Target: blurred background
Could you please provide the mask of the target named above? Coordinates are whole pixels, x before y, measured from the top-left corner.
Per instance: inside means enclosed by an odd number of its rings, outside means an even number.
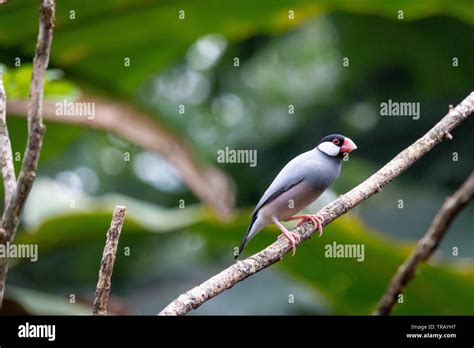
[[[359,145],[335,185],[308,210],[313,212],[362,181],[432,127],[447,112],[449,104],[457,104],[472,91],[474,72],[474,3],[467,1],[269,1],[225,1],[78,0],[59,1],[50,62],[46,83],[44,116],[47,129],[37,179],[28,201],[16,242],[39,244],[39,261],[15,260],[9,273],[3,314],[90,314],[106,232],[115,204],[128,207],[112,281],[110,312],[128,314],[156,314],[174,298],[233,263],[233,248],[239,244],[249,223],[251,210],[276,174],[289,159],[314,147],[322,136],[332,133],[344,133]],[[453,192],[473,169],[473,117],[453,132],[454,140],[443,142],[381,192],[325,228],[323,238],[313,238],[299,247],[297,254],[235,286],[190,314],[371,314],[391,277],[425,231],[447,195]],[[393,314],[474,314],[474,206],[470,206],[457,218],[433,258],[422,267],[405,292],[404,302],[396,306]],[[8,99],[8,125],[15,153],[23,154],[26,141],[26,102],[38,24],[38,2],[15,0],[0,7],[0,57]],[[332,259],[324,257],[324,246],[333,242],[365,245],[365,262],[352,259]],[[420,102],[420,117],[380,117],[380,103],[389,101]],[[217,151],[227,148],[258,150],[257,165],[217,162]],[[55,115],[55,102],[93,102],[95,117]],[[258,251],[276,239],[278,230],[270,226],[247,246],[245,256]]]

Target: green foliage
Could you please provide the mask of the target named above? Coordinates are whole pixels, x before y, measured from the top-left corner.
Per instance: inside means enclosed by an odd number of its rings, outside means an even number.
[[[242,40],[256,34],[276,34],[307,20],[314,15],[326,12],[341,11],[381,15],[396,21],[399,9],[404,11],[404,19],[409,21],[439,14],[446,14],[474,23],[473,4],[467,1],[451,2],[433,0],[420,2],[406,1],[401,2],[369,0],[356,2],[343,0],[337,1],[322,1],[300,0],[284,1],[262,0],[257,2],[248,0],[233,0],[225,2],[225,10],[222,2],[217,0],[194,1],[152,2],[145,0],[130,1],[118,0],[106,0],[92,6],[88,0],[58,2],[56,26],[52,55],[52,63],[85,78],[89,76],[105,89],[131,95],[151,74],[168,66],[182,56],[190,45],[199,37],[205,34],[216,32],[222,33],[232,41]],[[3,47],[17,46],[22,54],[29,55],[33,52],[37,28],[37,9],[27,0],[19,0],[2,8],[0,26],[0,38]],[[131,68],[124,68],[124,57],[131,57]],[[178,10],[185,10],[185,20],[178,19]],[[288,20],[288,10],[294,10],[295,20]],[[73,20],[70,11],[75,11]]]
[[[12,68],[4,69],[3,74],[3,79],[8,99],[12,100],[17,99],[26,100],[28,97],[32,72],[32,64],[25,64],[17,68]],[[80,92],[79,88],[72,82],[64,79],[64,72],[58,69],[51,69],[46,72],[44,83],[44,98],[47,100],[55,99],[64,100],[73,100],[79,96]]]
[[[47,132],[48,136],[44,139],[43,149],[41,153],[41,163],[42,165],[50,159],[56,157],[65,151],[80,135],[80,130],[63,124],[51,123],[47,122]],[[7,101],[18,100],[27,100],[29,92],[32,70],[31,64],[26,64],[17,68],[4,68],[0,67],[3,71],[2,75],[7,97]],[[45,89],[44,98],[47,100],[75,100],[80,94],[80,89],[72,82],[65,79],[62,71],[56,69],[52,69],[47,71],[45,78]],[[9,134],[12,142],[12,150],[14,155],[15,167],[19,171],[25,148],[27,139],[27,127],[26,118],[8,117],[7,122]]]

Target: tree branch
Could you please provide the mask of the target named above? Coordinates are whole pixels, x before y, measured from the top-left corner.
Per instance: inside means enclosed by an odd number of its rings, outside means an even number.
[[[430,227],[422,239],[419,240],[415,249],[407,259],[398,269],[396,273],[393,277],[385,293],[378,304],[374,315],[389,315],[396,302],[397,297],[408,283],[415,275],[418,266],[429,258],[437,247],[455,218],[469,202],[473,198],[474,192],[474,171],[457,191],[451,196],[447,198],[442,206],[434,218]]]
[[[40,154],[45,127],[42,122],[42,105],[43,99],[44,77],[48,64],[53,32],[55,9],[55,5],[54,0],[42,0],[40,7],[39,31],[33,64],[33,69],[30,87],[28,110],[28,135],[27,144],[20,174],[17,182],[17,186],[10,199],[6,205],[2,216],[1,231],[9,241],[13,241],[20,219],[23,208],[36,176],[36,171]],[[8,267],[8,258],[0,258],[0,307],[3,299],[5,283]]]
[[[366,180],[319,211],[318,215],[322,217],[324,226],[380,191],[385,186],[402,173],[444,139],[452,136],[448,133],[474,112],[474,91],[465,99],[455,108],[450,108],[448,114],[443,118],[429,131],[421,138],[397,155],[387,164]],[[238,261],[228,268],[196,287],[181,295],[161,311],[159,315],[183,315],[226,290],[232,287],[237,283],[275,263],[281,260],[290,249],[290,243],[285,239],[280,239],[261,251],[242,261]],[[301,235],[301,242],[307,240],[314,234],[312,222],[306,222],[294,230]]]
[[[107,233],[106,243],[104,248],[96,291],[93,309],[93,315],[107,315],[107,306],[111,283],[111,278],[121,231],[124,222],[126,207],[122,206],[116,206],[113,215],[110,228]]]
[[[16,189],[16,178],[11,145],[6,120],[6,105],[7,101],[5,89],[3,85],[2,73],[0,70],[0,147],[0,162],[2,173],[4,189],[4,205],[7,205]]]
[[[80,115],[63,116],[56,113],[56,102],[46,101],[44,105],[43,118],[48,121],[78,125],[111,132],[124,139],[144,149],[159,153],[180,172],[184,182],[198,198],[222,217],[228,217],[233,211],[235,195],[233,182],[225,173],[212,166],[205,167],[198,162],[195,155],[188,145],[146,114],[129,105],[106,99],[88,96],[84,96],[75,103],[93,103],[95,107],[95,116],[92,120]],[[23,100],[11,100],[8,105],[8,114],[22,116],[27,113],[27,103]]]

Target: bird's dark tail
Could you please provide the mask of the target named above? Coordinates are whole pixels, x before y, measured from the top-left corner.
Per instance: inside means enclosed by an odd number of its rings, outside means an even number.
[[[237,255],[235,255],[234,259],[237,259],[240,255],[248,242],[250,238],[250,233],[255,222],[257,218],[257,212],[255,212],[252,217],[252,219],[244,238],[239,247],[239,250]]]

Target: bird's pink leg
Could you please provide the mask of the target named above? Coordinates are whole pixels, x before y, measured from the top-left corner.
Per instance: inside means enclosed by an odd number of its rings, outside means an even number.
[[[287,221],[296,220],[302,220],[297,223],[298,228],[301,224],[302,224],[307,221],[312,221],[315,227],[315,229],[318,229],[321,237],[323,232],[322,223],[323,219],[320,216],[316,215],[308,215],[303,215],[290,217]]]
[[[282,233],[279,237],[280,239],[283,235],[284,236],[288,239],[291,245],[291,248],[293,252],[292,254],[294,257],[296,250],[296,243],[300,243],[299,242],[301,238],[299,234],[297,232],[289,231],[280,223],[276,217],[272,217],[273,222],[278,226]]]

